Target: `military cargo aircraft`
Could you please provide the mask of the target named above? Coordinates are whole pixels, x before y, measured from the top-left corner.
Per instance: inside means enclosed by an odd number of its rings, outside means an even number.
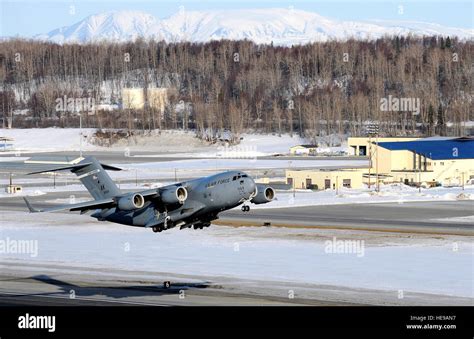
[[[275,196],[275,191],[269,186],[262,184],[256,184],[252,178],[243,172],[239,171],[229,171],[202,178],[195,179],[158,188],[135,192],[124,193],[116,185],[105,170],[117,171],[122,169],[103,164],[93,157],[86,157],[74,164],[39,171],[32,174],[69,170],[76,175],[95,200],[74,204],[62,205],[44,209],[37,209],[33,207],[26,197],[24,199],[30,212],[51,212],[63,210],[86,212],[93,211],[91,216],[100,221],[107,221],[126,225],[149,228],[156,232],[160,232],[175,227],[200,229],[210,226],[211,221],[217,219],[220,212],[242,205],[242,211],[246,212],[250,210],[248,203],[261,204],[271,202]]]

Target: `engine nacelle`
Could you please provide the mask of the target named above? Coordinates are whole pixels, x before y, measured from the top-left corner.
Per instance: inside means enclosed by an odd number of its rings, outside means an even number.
[[[252,203],[257,204],[261,204],[270,202],[274,199],[275,195],[275,192],[273,188],[265,185],[263,184],[257,184],[256,187],[256,194],[251,200]]]
[[[119,197],[118,204],[117,204],[119,209],[128,211],[130,210],[139,209],[143,207],[145,203],[145,201],[144,197],[140,194],[136,193],[132,193],[132,194],[127,195],[120,198]]]
[[[171,188],[166,189],[160,193],[161,199],[165,204],[176,204],[178,203],[183,204],[187,198],[188,196],[187,188],[180,186],[181,187]]]

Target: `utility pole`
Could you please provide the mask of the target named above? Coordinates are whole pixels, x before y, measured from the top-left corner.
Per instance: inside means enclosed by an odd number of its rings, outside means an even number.
[[[419,193],[421,193],[421,154],[419,154],[418,157],[418,181]]]
[[[368,147],[369,147],[368,151],[369,159],[369,165],[368,182],[368,187],[370,190],[371,186],[371,174],[372,160],[371,143],[371,136],[369,133],[369,140]]]
[[[376,191],[378,192],[380,191],[379,178],[379,173],[378,169],[379,161],[378,152],[379,154],[378,141],[378,129],[377,127],[376,142]]]
[[[82,113],[79,114],[80,120],[80,158],[82,158]]]

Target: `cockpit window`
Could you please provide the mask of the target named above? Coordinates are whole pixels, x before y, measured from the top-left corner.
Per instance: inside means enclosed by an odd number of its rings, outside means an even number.
[[[235,175],[232,180],[235,181],[237,178]]]
[[[241,176],[243,177],[244,178],[248,177],[249,176],[245,174]]]

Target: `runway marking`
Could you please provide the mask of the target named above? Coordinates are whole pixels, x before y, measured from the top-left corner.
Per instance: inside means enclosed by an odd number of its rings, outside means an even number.
[[[175,305],[173,304],[155,303],[151,303],[131,301],[124,301],[104,299],[83,297],[77,296],[73,299],[67,296],[59,295],[42,295],[33,293],[31,294],[24,294],[24,292],[8,292],[0,291],[0,297],[3,295],[13,295],[19,297],[33,297],[52,298],[70,300],[74,301],[75,300],[88,301],[99,302],[112,303],[125,304],[145,306],[163,306],[167,307]]]
[[[264,226],[263,222],[253,221],[245,221],[242,219],[227,219],[223,218],[212,222],[212,225],[221,226],[226,226],[238,228],[239,227],[260,227],[264,228],[269,227],[294,228],[301,229],[326,229],[349,230],[357,230],[375,232],[398,233],[411,233],[422,234],[445,235],[474,236],[473,232],[468,230],[464,231],[449,230],[443,231],[435,231],[421,230],[414,228],[406,229],[389,226],[384,227],[376,226],[370,228],[361,226],[350,226],[328,225],[314,225],[279,223],[271,222],[271,226]]]

